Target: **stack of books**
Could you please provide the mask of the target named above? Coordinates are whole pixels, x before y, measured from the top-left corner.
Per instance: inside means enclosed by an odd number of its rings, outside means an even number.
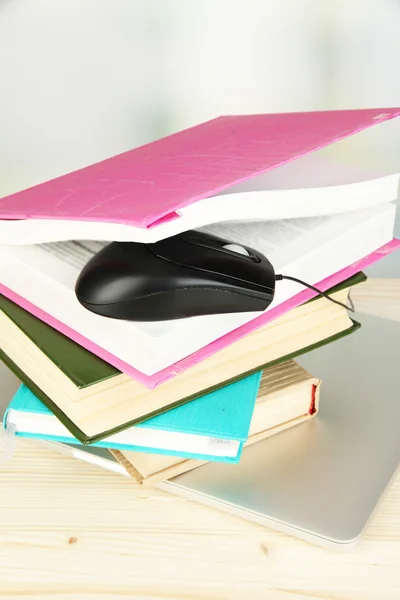
[[[208,461],[238,463],[246,446],[314,417],[318,412],[321,381],[294,362],[297,356],[355,332],[359,328],[346,309],[352,289],[367,279],[361,270],[398,247],[393,234],[399,175],[370,178],[337,165],[328,168],[320,148],[399,115],[398,109],[348,111],[222,117],[0,200],[0,358],[23,382],[4,416],[7,445],[17,436],[34,438],[57,449],[132,477],[140,485],[151,485],[195,468]],[[262,313],[230,313],[159,322],[120,321],[91,313],[77,301],[74,290],[76,280],[87,261],[110,241],[152,243],[190,229],[202,229],[234,243],[252,247],[267,256],[277,272],[301,279],[327,293],[328,299],[294,281],[277,281],[273,303]]]

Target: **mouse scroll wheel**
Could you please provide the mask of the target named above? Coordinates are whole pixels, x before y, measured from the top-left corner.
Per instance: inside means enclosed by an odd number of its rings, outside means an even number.
[[[249,252],[243,247],[239,245],[235,244],[227,244],[223,246],[223,249],[234,252],[238,254],[240,254],[244,256],[250,256]]]

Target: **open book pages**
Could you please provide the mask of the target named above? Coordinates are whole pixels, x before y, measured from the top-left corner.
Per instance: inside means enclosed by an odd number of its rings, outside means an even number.
[[[393,176],[375,160],[367,167],[368,155],[362,142],[368,129],[383,130],[391,126],[390,121],[400,115],[399,108],[371,109],[221,116],[27,189],[14,192],[0,200],[0,238],[4,244],[28,244],[72,240],[94,240],[152,242],[172,236],[180,232],[225,220],[257,219],[272,220],[326,215],[363,209],[397,199],[399,174]],[[373,148],[381,146],[378,135]],[[354,148],[353,137],[358,141],[358,150]],[[395,131],[388,136],[395,138]]]
[[[57,414],[53,407],[49,406],[78,439],[82,438],[66,424],[65,417],[78,427],[88,439],[95,437],[99,439],[112,435],[114,429],[122,426],[127,427],[139,420],[181,403],[236,379],[242,374],[250,373],[287,356],[298,354],[315,345],[326,343],[344,332],[353,330],[354,325],[345,308],[320,297],[302,305],[237,341],[152,390],[147,388],[124,374],[109,378],[97,384],[82,388],[72,382],[62,370],[62,365],[54,363],[4,312],[0,311],[0,347],[4,355],[4,361],[8,357],[30,381],[34,383],[56,406],[62,414]],[[348,288],[332,293],[332,298],[346,303]],[[42,402],[47,400],[35,392]]]
[[[49,323],[57,327],[53,319],[62,323],[77,333],[118,359],[147,375],[152,375],[170,366],[258,316],[263,313],[241,313],[196,317],[174,321],[154,323],[140,323],[112,320],[89,312],[80,305],[75,296],[74,289],[76,280],[81,268],[102,245],[98,242],[66,242],[33,246],[0,246],[0,281],[2,285],[45,312],[49,317]],[[214,225],[207,228],[210,232],[219,234],[229,240],[255,247],[269,258],[277,272],[299,278],[311,284],[315,284],[371,253],[392,239],[395,215],[395,204],[388,204],[374,208],[327,217],[280,221]],[[279,281],[276,286],[275,298],[268,311],[302,291],[302,285],[289,281]]]
[[[216,195],[206,198],[179,210],[177,218],[149,229],[145,229],[122,223],[57,219],[30,219],[0,220],[0,238],[3,244],[18,245],[30,245],[57,241],[82,240],[132,241],[150,243],[175,235],[184,231],[227,220],[276,220],[325,216],[361,210],[397,200],[400,174],[393,174],[360,181],[360,173],[350,173],[347,165],[333,164],[327,171],[335,175],[335,185],[328,176],[329,184],[317,184],[319,167],[318,156],[311,155],[286,164],[262,175],[231,187]]]
[[[263,374],[254,411],[248,440],[245,445],[250,445],[267,437],[311,418],[318,412],[321,381],[311,375],[294,361],[289,361],[266,369]],[[184,461],[178,457],[117,450],[111,452],[135,480],[143,485],[152,485],[193,469],[205,463],[205,461],[189,459]]]

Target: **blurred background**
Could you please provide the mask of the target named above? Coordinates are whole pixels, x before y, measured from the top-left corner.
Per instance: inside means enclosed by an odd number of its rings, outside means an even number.
[[[0,0],[0,197],[221,114],[279,112],[349,108],[400,106],[400,0],[392,0],[210,0]],[[400,170],[400,123],[399,119],[378,132],[362,134],[349,148],[370,162],[384,164]],[[393,259],[389,257],[382,266],[384,274],[393,274]]]
[[[400,105],[400,0],[394,0],[207,0],[0,0],[0,196],[36,183],[221,114],[295,111]]]

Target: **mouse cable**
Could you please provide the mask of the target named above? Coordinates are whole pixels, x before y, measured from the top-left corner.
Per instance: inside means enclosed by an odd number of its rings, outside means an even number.
[[[355,308],[350,296],[348,297],[350,305],[347,305],[339,301],[334,299],[327,293],[319,289],[314,286],[294,277],[284,275],[280,274],[275,275],[275,280],[278,281],[285,280],[289,280],[300,284],[316,292],[319,296],[323,297],[336,304],[345,308],[351,312],[355,313]]]

